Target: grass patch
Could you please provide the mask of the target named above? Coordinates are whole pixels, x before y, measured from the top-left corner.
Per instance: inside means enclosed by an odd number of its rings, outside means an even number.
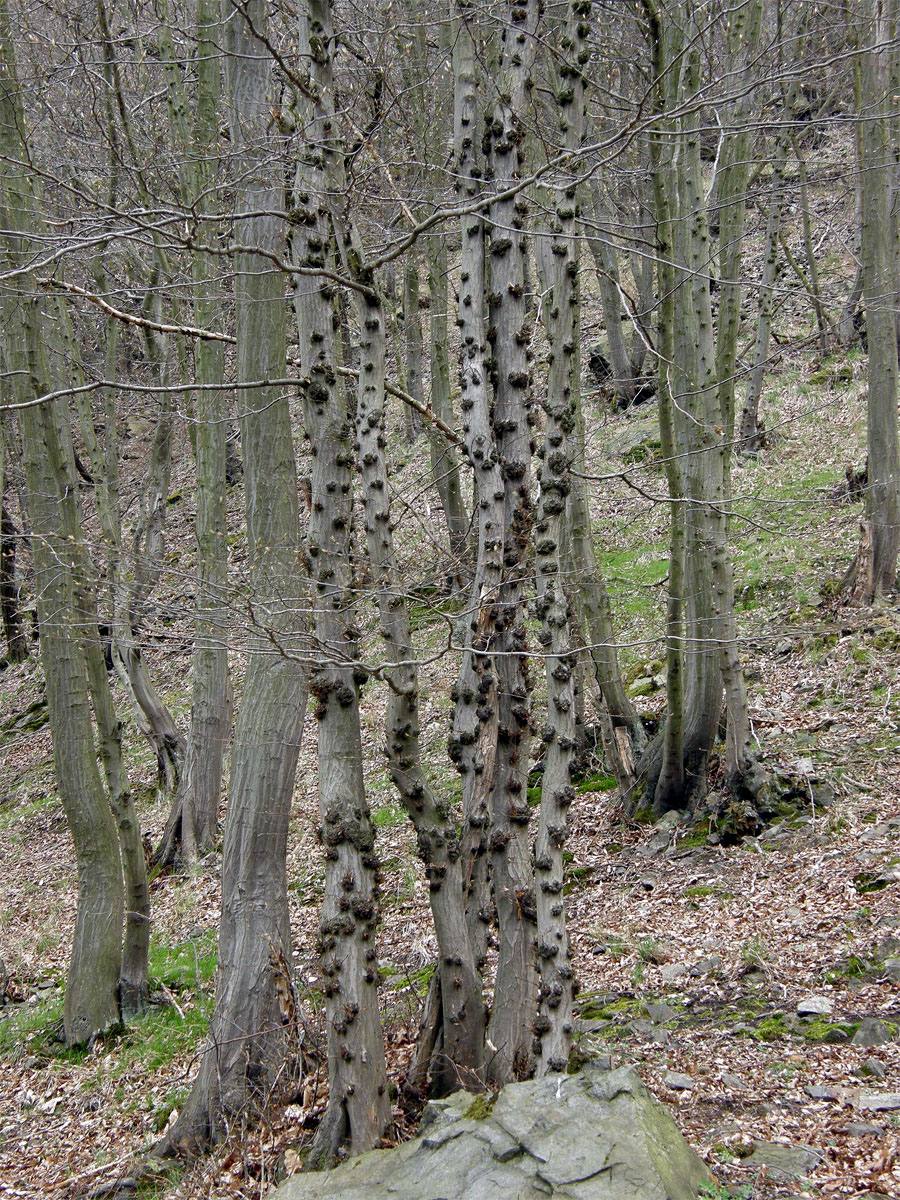
[[[39,1058],[60,1057],[65,1054],[73,1056],[72,1061],[81,1061],[85,1055],[83,1051],[64,1051],[61,1041],[63,1004],[62,996],[58,996],[34,1005],[23,1006],[0,1020],[0,1057],[10,1058],[20,1054],[29,1054]]]
[[[403,824],[407,819],[407,814],[400,804],[389,802],[372,809],[372,822],[377,829],[393,828]]]
[[[693,885],[686,888],[682,894],[686,898],[697,899],[712,896],[717,896],[721,894],[717,887],[710,885]]]
[[[164,985],[172,991],[195,990],[202,992],[204,986],[212,981],[217,965],[216,932],[208,929],[199,936],[174,945],[158,942],[151,943],[149,962],[149,973],[152,985]]]

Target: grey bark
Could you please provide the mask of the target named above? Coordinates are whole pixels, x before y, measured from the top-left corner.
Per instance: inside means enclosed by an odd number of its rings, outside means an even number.
[[[67,1045],[79,1044],[119,1022],[124,898],[119,842],[111,808],[97,767],[86,655],[91,634],[85,636],[84,580],[79,578],[83,565],[71,431],[63,405],[58,401],[22,410],[21,429],[32,539],[37,609],[57,783],[74,844],[78,882],[76,920],[64,1002],[64,1026]],[[39,189],[29,167],[6,167],[1,194],[7,263],[20,270],[18,303],[4,307],[5,360],[12,373],[14,399],[20,403],[53,389],[41,303],[33,274],[25,267],[32,250],[28,239],[43,232]],[[0,151],[8,164],[30,161],[6,0],[0,4]],[[140,969],[146,978],[146,952],[142,962],[130,954],[128,983],[141,987]],[[125,999],[130,1010],[134,999],[129,985]],[[96,618],[92,613],[89,629],[96,629]],[[130,936],[129,951],[138,948]]]
[[[467,894],[467,924],[477,967],[482,968],[492,911],[488,879],[487,833],[490,821],[488,802],[494,779],[498,726],[497,675],[490,645],[497,617],[502,565],[504,484],[491,418],[491,399],[488,376],[485,311],[485,231],[482,216],[474,214],[461,217],[460,289],[457,319],[460,332],[460,382],[462,425],[466,455],[472,468],[477,535],[476,567],[462,628],[463,654],[453,692],[454,716],[448,751],[461,776],[463,820],[462,850]],[[462,205],[483,195],[483,169],[479,155],[480,133],[475,45],[467,23],[471,13],[468,3],[460,2],[456,6],[457,21],[453,55],[455,88],[454,133],[456,196]]]
[[[431,357],[430,362],[432,411],[446,424],[453,426],[450,372],[448,319],[447,251],[445,238],[429,238],[427,253],[430,306]],[[455,588],[465,581],[467,571],[469,518],[464,503],[456,449],[436,426],[429,424],[428,431],[433,476],[441,501],[453,563],[452,576]]]
[[[418,255],[414,246],[410,251],[404,264],[403,285],[403,323],[405,339],[405,390],[421,401],[424,395],[423,343],[420,303],[420,284]],[[421,422],[414,410],[406,405],[405,414],[405,428],[407,439],[411,444],[421,431]]]
[[[181,852],[188,864],[214,850],[218,827],[218,811],[223,779],[223,760],[232,724],[232,702],[226,634],[228,618],[226,590],[228,578],[225,502],[228,404],[225,392],[201,387],[196,398],[196,432],[193,440],[197,472],[195,524],[197,571],[191,721],[182,769],[161,844],[154,857],[156,862],[172,864]],[[217,165],[215,150],[221,89],[218,45],[221,40],[221,6],[218,0],[199,0],[197,15],[197,79],[192,131],[188,130],[187,104],[179,72],[169,86],[171,123],[183,164],[182,190],[184,206],[201,217],[214,206],[211,191]],[[194,325],[202,330],[215,328],[222,315],[215,292],[215,270],[202,250],[193,251]],[[221,383],[224,371],[224,348],[221,342],[199,339],[194,348],[195,379],[202,385]]]
[[[535,532],[537,579],[536,613],[541,621],[540,641],[544,652],[547,693],[547,721],[543,735],[544,757],[539,823],[534,851],[538,967],[540,973],[539,1010],[535,1026],[540,1052],[537,1075],[567,1070],[573,1030],[574,974],[570,958],[564,895],[564,848],[574,792],[571,776],[575,765],[576,727],[573,650],[568,598],[564,582],[567,496],[570,489],[570,438],[575,429],[580,375],[579,243],[576,234],[577,186],[574,180],[565,180],[556,187],[552,233],[549,239],[552,287],[547,297],[547,332],[550,349],[545,409],[545,440],[539,477],[540,497]],[[585,47],[584,0],[569,0],[564,44],[568,52],[560,67],[557,94],[560,140],[568,151],[580,150],[585,124],[585,82],[581,67]]]
[[[157,1153],[192,1153],[227,1133],[233,1119],[250,1119],[290,1086],[299,1047],[296,1009],[293,1001],[286,881],[287,828],[306,699],[306,675],[300,663],[303,603],[299,594],[297,488],[288,398],[279,387],[239,390],[252,608],[243,698],[236,726],[222,868],[222,899],[215,1008],[198,1075],[176,1123],[157,1147]],[[254,0],[225,20],[227,96],[232,147],[237,175],[235,230],[239,243],[279,255],[284,246],[283,189],[274,158],[270,117],[272,70],[270,55],[254,31],[265,37],[266,10],[262,0]],[[238,379],[283,378],[286,360],[284,278],[268,257],[246,250],[236,255],[235,288]]]
[[[779,251],[779,236],[783,204],[784,174],[786,148],[780,145],[773,166],[772,190],[767,208],[763,271],[759,287],[758,319],[753,361],[742,411],[737,447],[742,454],[755,453],[759,448],[761,437],[759,418],[759,405],[767,362],[773,316],[775,288],[778,273]]]
[[[416,830],[418,853],[425,867],[439,952],[437,972],[440,984],[440,1037],[429,1058],[432,1094],[445,1094],[460,1086],[479,1087],[483,1056],[484,1013],[481,978],[468,935],[464,870],[459,829],[446,804],[433,790],[422,767],[419,738],[418,682],[406,600],[397,569],[392,533],[385,445],[384,409],[385,321],[380,300],[375,296],[358,294],[361,336],[361,369],[356,424],[368,552],[375,582],[381,626],[390,671],[386,729],[386,751],[393,781]],[[412,1078],[411,1085],[423,1092],[425,1080]]]
[[[533,518],[531,469],[533,406],[525,283],[527,201],[523,193],[496,199],[491,206],[489,337],[493,352],[493,428],[504,482],[503,567],[494,633],[498,687],[498,736],[494,777],[490,800],[491,831],[489,844],[498,933],[498,964],[488,1036],[492,1049],[486,1076],[493,1085],[530,1073],[532,1064],[531,1029],[535,1014],[537,988],[533,952],[535,909],[531,852],[528,839],[529,809],[526,796],[531,736],[530,680],[525,622],[525,587]],[[499,191],[524,174],[525,116],[529,101],[539,16],[537,0],[529,0],[504,15],[500,86],[491,114],[486,157],[492,187]]]
[[[19,591],[16,579],[16,540],[21,536],[4,504],[0,521],[0,604],[7,649],[6,656],[9,663],[19,663],[28,658],[28,646],[19,606]],[[0,456],[5,452],[0,444]],[[0,488],[0,498],[4,492]]]
[[[898,348],[894,308],[896,287],[891,206],[894,165],[889,125],[896,106],[889,87],[891,38],[896,35],[897,0],[870,0],[865,8],[858,62],[860,105],[858,140],[861,207],[861,266],[868,346],[868,392],[867,415],[868,487],[866,495],[866,523],[856,559],[845,582],[855,598],[864,604],[895,590],[898,549],[900,545],[900,455],[897,432]]]
[[[709,237],[701,174],[698,113],[695,103],[698,85],[697,12],[691,0],[681,5],[679,22],[664,22],[654,0],[644,0],[653,59],[655,104],[660,117],[656,130],[654,172],[660,248],[660,287],[671,285],[672,300],[662,307],[660,343],[661,430],[665,455],[682,454],[680,468],[669,473],[673,510],[667,649],[669,692],[666,728],[645,754],[640,767],[657,811],[681,807],[705,794],[707,760],[717,735],[724,694],[727,705],[726,772],[730,787],[754,787],[757,782],[749,751],[749,722],[735,629],[732,574],[727,552],[727,506],[730,495],[730,443],[734,425],[733,386],[740,296],[739,273],[747,164],[747,123],[741,111],[743,89],[725,108],[734,125],[723,144],[717,203],[721,213],[722,264],[725,271],[716,339],[713,330],[708,271]],[[730,44],[746,64],[751,56],[759,15],[758,5],[731,17]]]
[[[312,444],[312,500],[308,544],[314,588],[315,632],[320,659],[311,684],[318,727],[319,800],[326,859],[325,894],[321,911],[319,949],[324,974],[328,1047],[329,1104],[317,1137],[313,1158],[324,1164],[345,1141],[354,1154],[374,1147],[385,1134],[391,1117],[377,994],[378,973],[374,934],[378,915],[378,868],[374,833],[364,787],[358,687],[365,677],[356,666],[356,637],[351,549],[353,456],[350,417],[335,371],[333,287],[324,276],[297,276],[294,285],[294,302],[304,379],[302,386],[306,429]],[[367,406],[366,421],[383,419],[384,316],[374,298],[372,273],[360,273],[359,252],[351,233],[329,209],[331,194],[343,192],[342,145],[335,117],[332,66],[334,36],[330,0],[308,0],[299,11],[299,44],[309,71],[309,95],[300,99],[305,142],[297,161],[293,201],[299,217],[291,234],[294,262],[307,268],[325,268],[337,240],[344,266],[365,290],[359,301],[360,349],[360,389],[357,404]],[[370,405],[373,387],[383,399]]]

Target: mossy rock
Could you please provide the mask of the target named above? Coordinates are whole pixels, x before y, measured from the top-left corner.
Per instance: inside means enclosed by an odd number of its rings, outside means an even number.
[[[487,1119],[493,1111],[497,1098],[495,1094],[489,1093],[485,1093],[476,1096],[463,1115],[464,1119],[470,1120],[483,1121]]]

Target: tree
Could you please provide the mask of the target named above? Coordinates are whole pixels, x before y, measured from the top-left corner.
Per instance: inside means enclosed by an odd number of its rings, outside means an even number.
[[[273,156],[275,142],[271,132],[272,64],[266,45],[266,6],[253,0],[224,21],[228,115],[235,176],[235,225],[239,245],[235,267],[237,370],[252,590],[248,599],[251,618],[242,704],[236,725],[222,865],[222,899],[215,1008],[198,1076],[178,1119],[157,1148],[159,1153],[193,1152],[224,1135],[230,1121],[288,1087],[283,1064],[297,1055],[297,1014],[292,1005],[286,875],[287,828],[306,702],[306,672],[302,663],[303,609],[298,584],[298,530],[297,487],[288,398],[282,386],[268,383],[255,389],[240,384],[282,379],[286,361],[284,280],[271,256],[280,257],[284,242],[283,191]]]
[[[653,144],[660,298],[658,347],[661,442],[671,497],[671,541],[667,630],[667,691],[665,727],[641,761],[648,797],[657,813],[684,806],[705,794],[708,758],[716,739],[724,695],[727,712],[726,773],[730,787],[756,789],[760,782],[751,759],[745,687],[737,649],[732,576],[727,549],[727,507],[730,501],[730,459],[734,426],[734,384],[740,299],[739,273],[747,166],[747,124],[742,118],[727,132],[718,181],[722,283],[717,326],[713,324],[709,277],[710,241],[700,157],[700,42],[703,12],[689,0],[668,14],[652,0],[645,0],[646,25],[651,54],[657,122]],[[728,11],[728,36],[733,58],[749,59],[759,32],[760,5]],[[746,89],[735,95],[745,103]]]
[[[894,228],[891,217],[895,165],[890,136],[892,120],[896,122],[896,101],[890,67],[891,46],[897,30],[897,9],[892,0],[874,0],[863,9],[858,52],[860,111],[858,139],[861,209],[861,278],[866,314],[869,372],[867,416],[868,466],[866,513],[857,554],[844,584],[862,604],[891,593],[896,585],[897,557],[900,546],[900,456],[897,433],[898,351],[895,307],[897,291],[896,261],[892,246]]]
[[[147,999],[149,902],[140,832],[122,773],[119,733],[100,647],[76,504],[75,465],[71,428],[61,401],[35,405],[32,400],[54,390],[42,309],[31,264],[34,248],[30,239],[42,232],[39,187],[31,171],[7,5],[0,6],[0,151],[7,163],[20,164],[6,173],[2,195],[7,265],[19,281],[14,301],[6,300],[5,359],[12,373],[14,402],[20,410],[41,648],[58,786],[74,844],[78,871],[78,910],[64,1001],[64,1026],[67,1045],[81,1044],[139,1011]],[[97,749],[106,775],[106,791],[97,766]],[[100,741],[95,748],[92,704]],[[123,947],[126,890],[128,906]]]

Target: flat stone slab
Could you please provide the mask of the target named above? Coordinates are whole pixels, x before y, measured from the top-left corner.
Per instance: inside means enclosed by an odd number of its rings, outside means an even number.
[[[625,1067],[610,1071],[591,1064],[575,1076],[554,1075],[505,1087],[494,1100],[462,1092],[426,1107],[421,1135],[397,1148],[366,1153],[329,1171],[296,1174],[275,1190],[274,1200],[546,1200],[547,1196],[576,1200],[696,1200],[701,1184],[712,1180],[705,1166],[685,1141],[666,1109],[650,1096],[634,1071]]]
[[[785,1179],[802,1179],[818,1166],[823,1156],[822,1152],[811,1146],[805,1145],[789,1146],[761,1141],[756,1141],[751,1155],[744,1160],[744,1165],[756,1167],[767,1167],[772,1175]]]
[[[900,1093],[862,1093],[859,1098],[858,1106],[861,1110],[878,1112],[883,1111],[894,1111],[900,1109]]]

